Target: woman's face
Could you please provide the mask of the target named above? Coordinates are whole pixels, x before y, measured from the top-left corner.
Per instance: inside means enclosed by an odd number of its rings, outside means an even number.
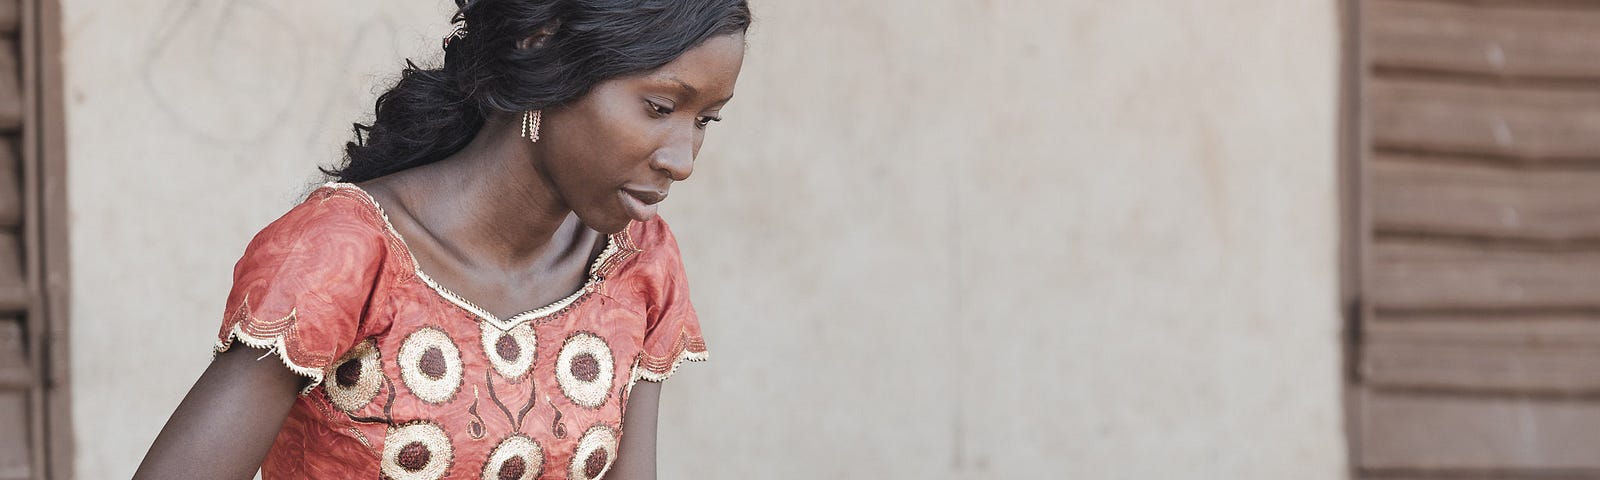
[[[559,196],[587,226],[605,234],[624,230],[630,220],[644,221],[656,216],[656,205],[666,197],[671,184],[688,178],[708,128],[720,117],[720,111],[732,96],[744,55],[743,34],[712,37],[664,66],[642,74],[603,81],[577,101],[544,111],[539,140],[534,144],[537,166],[551,182]]]

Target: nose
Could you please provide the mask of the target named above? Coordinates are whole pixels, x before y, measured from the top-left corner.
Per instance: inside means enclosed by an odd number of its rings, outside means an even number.
[[[668,177],[674,181],[682,181],[688,179],[693,170],[695,150],[695,139],[693,133],[686,135],[674,135],[672,140],[654,152],[651,159],[651,167],[655,169],[666,173]]]

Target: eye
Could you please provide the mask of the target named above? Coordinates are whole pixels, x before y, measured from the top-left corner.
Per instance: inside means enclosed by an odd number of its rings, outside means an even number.
[[[652,100],[647,100],[645,101],[650,111],[651,109],[653,115],[659,118],[670,115],[674,112],[674,109],[668,106],[663,105]]]
[[[703,129],[707,128],[711,122],[718,122],[722,121],[722,118],[718,116],[701,116],[696,119],[696,123],[698,128]]]

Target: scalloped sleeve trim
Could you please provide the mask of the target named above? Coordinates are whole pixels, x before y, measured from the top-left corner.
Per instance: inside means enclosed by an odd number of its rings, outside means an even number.
[[[290,371],[309,380],[299,393],[304,396],[320,384],[324,377],[323,369],[313,365],[327,365],[332,359],[306,354],[290,347],[301,344],[296,326],[296,313],[292,310],[285,317],[275,320],[261,320],[250,315],[247,297],[241,304],[239,310],[233,315],[213,348],[213,357],[230,349],[235,342],[254,348],[266,349],[275,354]]]
[[[659,383],[664,381],[677,371],[684,362],[701,362],[709,359],[709,355],[702,337],[692,336],[686,329],[681,331],[673,347],[667,355],[659,356],[652,355],[647,352],[641,352],[639,361],[635,368],[634,376],[638,379]]]

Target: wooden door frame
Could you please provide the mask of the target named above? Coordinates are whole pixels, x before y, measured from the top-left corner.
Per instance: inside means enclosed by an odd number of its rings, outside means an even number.
[[[1341,333],[1344,357],[1341,372],[1344,413],[1344,432],[1346,436],[1348,478],[1360,478],[1361,440],[1361,407],[1362,391],[1360,368],[1363,322],[1371,315],[1363,298],[1366,285],[1363,267],[1366,263],[1371,239],[1369,209],[1363,199],[1368,187],[1365,165],[1369,132],[1364,117],[1366,59],[1364,39],[1362,32],[1362,0],[1339,0],[1338,5],[1341,42],[1339,94],[1339,119],[1337,141],[1340,238],[1339,242]]]
[[[20,0],[19,38],[24,102],[24,117],[21,146],[24,199],[24,240],[26,277],[33,298],[28,314],[28,337],[31,359],[40,381],[32,396],[32,449],[35,478],[66,479],[74,478],[74,441],[70,402],[69,299],[69,250],[66,163],[62,55],[60,0]]]

